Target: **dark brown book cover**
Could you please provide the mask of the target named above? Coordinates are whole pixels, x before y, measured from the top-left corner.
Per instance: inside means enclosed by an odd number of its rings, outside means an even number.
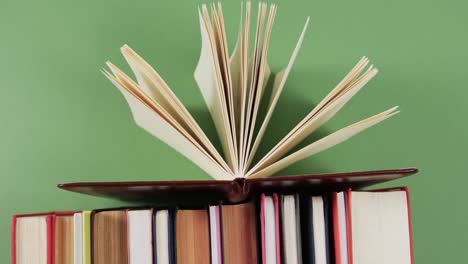
[[[353,172],[292,176],[283,176],[253,179],[238,178],[232,181],[205,180],[191,181],[151,181],[129,182],[85,182],[58,184],[59,188],[66,190],[95,196],[104,197],[133,202],[149,202],[159,205],[201,205],[214,204],[220,201],[227,203],[239,203],[247,200],[262,193],[290,193],[305,192],[309,193],[320,192],[341,191],[351,188],[355,190],[361,188],[411,175],[417,172],[416,168]]]

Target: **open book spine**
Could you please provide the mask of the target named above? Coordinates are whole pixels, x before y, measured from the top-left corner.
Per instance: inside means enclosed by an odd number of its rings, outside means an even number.
[[[126,45],[121,48],[122,53],[136,77],[136,82],[111,63],[107,64],[110,70],[102,71],[122,93],[130,106],[136,123],[151,134],[166,143],[192,161],[215,179],[226,180],[242,177],[260,178],[269,176],[292,164],[333,146],[398,113],[395,107],[337,131],[300,149],[295,149],[300,143],[339,112],[378,72],[364,56],[326,97],[264,156],[254,163],[254,158],[265,134],[288,77],[304,39],[309,20],[307,19],[286,67],[276,75],[272,87],[266,85],[270,77],[270,69],[267,62],[269,42],[276,13],[276,5],[270,5],[269,10],[266,3],[259,3],[256,24],[251,19],[251,5],[248,1],[241,9],[242,13],[239,25],[239,32],[233,54],[229,56],[223,15],[221,4],[208,6],[204,5],[198,10],[201,34],[201,52],[194,76],[213,120],[221,145],[222,155],[216,148],[186,108],[156,71],[134,51]],[[263,117],[258,114],[261,104],[266,104],[266,112]],[[255,24],[254,38],[249,37],[251,24]],[[271,95],[267,103],[261,100],[268,91]],[[249,54],[249,43],[252,38],[254,44],[252,54]]]
[[[290,193],[295,192],[339,191],[349,188],[358,189],[411,175],[418,171],[414,168],[370,171],[308,175],[286,176],[250,179],[240,178],[228,181],[212,180],[184,181],[158,181],[136,182],[83,182],[60,184],[59,188],[66,190],[100,197],[104,197],[133,202],[149,202],[159,205],[177,204],[184,205],[193,205],[212,204],[221,201],[228,203],[236,203],[248,200],[248,198],[263,192],[267,193],[278,192]]]

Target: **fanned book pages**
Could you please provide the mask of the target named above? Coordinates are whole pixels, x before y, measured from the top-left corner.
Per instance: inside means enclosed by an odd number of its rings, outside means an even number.
[[[268,63],[269,44],[277,8],[274,4],[259,3],[255,18],[249,1],[241,6],[239,30],[236,44],[230,56],[221,4],[202,5],[198,11],[201,34],[201,52],[194,76],[213,120],[221,145],[221,150],[216,148],[187,109],[159,74],[146,61],[127,45],[122,47],[121,51],[134,74],[135,81],[111,62],[107,63],[108,69],[102,71],[121,92],[129,104],[136,123],[141,127],[185,156],[217,180],[231,180],[235,178],[256,178],[267,177],[300,160],[325,150],[398,113],[397,106],[343,128],[297,150],[298,144],[330,119],[368,82],[378,73],[377,69],[370,65],[367,58],[363,57],[323,100],[279,141],[265,156],[254,158],[262,139],[265,135],[276,106],[303,41],[310,18],[306,19],[302,31],[298,31],[298,40],[284,69],[272,77]],[[272,88],[266,85],[270,78],[274,78]],[[258,113],[262,105],[266,110],[264,116]]]

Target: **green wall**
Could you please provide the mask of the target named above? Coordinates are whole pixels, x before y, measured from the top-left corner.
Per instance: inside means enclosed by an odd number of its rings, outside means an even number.
[[[10,245],[10,218],[12,214],[69,209],[88,209],[122,205],[114,201],[83,196],[59,190],[55,186],[61,182],[184,179],[209,179],[207,175],[180,155],[135,126],[126,103],[120,94],[99,71],[106,60],[125,66],[118,48],[126,42],[148,60],[159,72],[198,119],[203,119],[207,111],[192,76],[198,58],[200,42],[196,3],[191,1],[135,1],[106,2],[102,1],[46,1],[2,1],[0,9],[0,179],[0,260],[8,264]],[[413,212],[415,255],[417,263],[467,263],[465,248],[468,243],[465,188],[468,181],[465,173],[468,125],[466,121],[468,92],[466,79],[468,55],[467,17],[468,5],[466,1],[402,1],[280,1],[270,48],[269,62],[274,72],[285,65],[307,16],[312,18],[302,49],[291,74],[273,120],[275,124],[266,143],[272,144],[320,100],[364,54],[380,69],[379,75],[319,133],[326,133],[395,105],[401,105],[402,114],[334,148],[296,164],[282,173],[290,174],[394,168],[414,166],[422,170],[418,175],[390,183],[384,186],[408,185],[411,191]],[[224,10],[231,49],[237,32],[240,5],[237,1],[224,1]]]

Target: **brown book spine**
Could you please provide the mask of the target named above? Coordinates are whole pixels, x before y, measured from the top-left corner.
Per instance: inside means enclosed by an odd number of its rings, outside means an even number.
[[[222,227],[224,264],[253,263],[257,263],[258,259],[257,244],[257,227],[256,210],[254,202],[234,205],[226,205],[222,206]]]
[[[175,232],[176,236],[176,255],[177,263],[190,264],[210,264],[209,224],[208,211],[206,210],[178,210],[176,216],[176,228]]]
[[[54,234],[55,246],[55,253],[54,259],[55,263],[60,264],[74,264],[74,245],[73,222],[73,215],[63,215],[61,216],[55,216],[55,230]]]
[[[127,210],[117,210],[115,211],[103,211],[94,213],[92,219],[92,264],[128,264],[128,248],[127,225]]]

